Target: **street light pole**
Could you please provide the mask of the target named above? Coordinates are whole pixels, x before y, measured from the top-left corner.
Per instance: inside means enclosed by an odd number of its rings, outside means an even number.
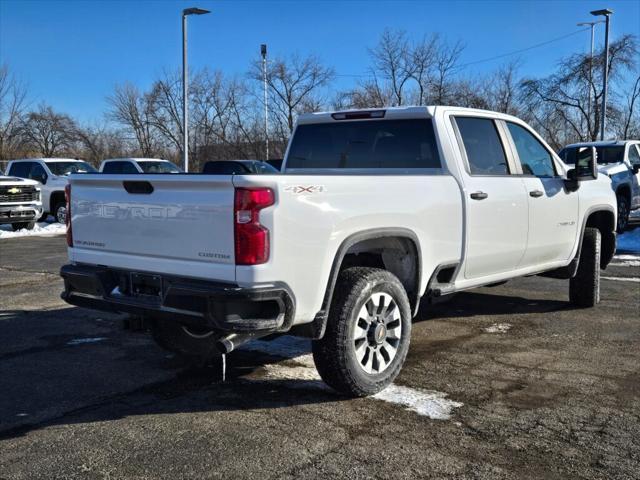
[[[182,90],[183,96],[182,100],[183,120],[183,155],[184,171],[188,172],[188,95],[188,80],[187,51],[187,15],[201,15],[210,13],[210,11],[198,8],[188,8],[183,10],[182,15]]]
[[[602,9],[589,12],[595,16],[605,16],[605,56],[603,68],[603,93],[601,119],[601,140],[605,140],[606,118],[607,93],[608,85],[608,75],[609,53],[609,41],[610,19],[610,15],[614,12],[609,9]]]
[[[588,98],[587,119],[591,120],[592,89],[593,81],[593,77],[592,73],[593,65],[594,43],[594,29],[596,24],[605,22],[601,20],[602,21],[586,22],[582,22],[577,24],[577,26],[583,26],[590,25],[591,35],[590,53],[589,62],[589,79]]]
[[[268,102],[267,79],[267,45],[262,43],[261,49],[263,72],[264,96],[264,119],[265,141],[265,161],[269,161],[269,140],[268,117]]]

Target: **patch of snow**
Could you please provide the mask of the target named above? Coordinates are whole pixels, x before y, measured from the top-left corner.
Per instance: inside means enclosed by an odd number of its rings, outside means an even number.
[[[503,334],[508,332],[512,327],[512,325],[508,323],[495,323],[491,325],[491,326],[483,328],[483,331],[487,333],[494,333]]]
[[[328,391],[330,389],[321,379],[315,367],[312,355],[310,353],[310,340],[283,336],[271,341],[255,340],[241,347],[241,349],[259,352],[287,358],[284,362],[264,365],[267,378],[274,380],[287,382],[287,386],[293,388],[308,388]],[[392,384],[384,390],[370,398],[402,406],[409,410],[432,419],[443,420],[449,419],[453,409],[463,406],[462,403],[449,400],[446,393],[434,391],[425,391]]]
[[[106,337],[95,337],[91,338],[81,338],[73,339],[67,342],[66,345],[71,346],[81,345],[84,344],[95,343],[103,341],[107,339]]]
[[[640,227],[638,227],[633,230],[625,232],[617,237],[617,252],[627,252],[640,253]]]
[[[66,233],[66,228],[64,224],[40,222],[36,224],[32,230],[23,229],[13,232],[11,225],[7,224],[0,225],[0,239],[14,238],[32,236],[46,236],[61,235]]]
[[[632,255],[615,255],[612,262],[608,265],[612,266],[636,267],[640,266],[640,256]]]
[[[374,399],[380,400],[401,405],[405,407],[409,410],[436,420],[450,420],[452,409],[462,407],[463,403],[450,400],[446,398],[448,394],[435,391],[424,391],[393,384],[381,392],[373,396]]]
[[[606,280],[610,280],[628,282],[640,283],[640,278],[630,277],[614,277],[602,276],[599,278]]]

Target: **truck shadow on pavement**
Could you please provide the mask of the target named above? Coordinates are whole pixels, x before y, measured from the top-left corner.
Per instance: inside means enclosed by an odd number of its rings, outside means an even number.
[[[318,380],[276,380],[260,373],[281,362],[293,362],[308,351],[285,353],[280,349],[270,353],[268,343],[262,351],[238,350],[227,356],[226,382],[222,382],[222,363],[199,369],[187,369],[175,358],[155,345],[148,334],[123,331],[122,316],[107,315],[78,308],[64,308],[55,310],[29,311],[0,311],[0,432],[0,440],[21,436],[33,430],[55,425],[112,421],[131,416],[182,413],[269,409],[321,403],[341,402],[346,400],[323,386]],[[489,293],[460,293],[448,302],[435,305],[422,305],[417,321],[487,315],[505,315],[517,313],[541,313],[567,308],[568,303],[554,300],[535,300]]]

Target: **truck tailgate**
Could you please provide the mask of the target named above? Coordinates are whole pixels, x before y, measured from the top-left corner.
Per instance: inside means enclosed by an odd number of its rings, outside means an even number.
[[[234,188],[230,176],[178,175],[84,175],[71,175],[71,217],[74,247],[69,249],[70,259],[75,262],[110,266],[140,271],[159,272],[190,277],[233,282],[235,277],[233,214]]]

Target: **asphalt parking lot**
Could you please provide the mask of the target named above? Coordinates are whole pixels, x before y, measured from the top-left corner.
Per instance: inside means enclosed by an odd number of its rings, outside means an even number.
[[[155,346],[147,334],[123,330],[123,317],[69,307],[58,298],[63,285],[56,273],[67,258],[64,236],[7,239],[0,241],[0,479],[63,478],[249,478],[256,479],[377,478],[522,478],[640,479],[640,275],[640,259],[619,258],[603,275],[601,304],[596,309],[574,310],[568,304],[568,282],[538,277],[525,278],[497,287],[459,294],[447,303],[423,306],[415,322],[409,358],[396,383],[408,397],[415,391],[432,399],[428,406],[444,409],[440,412],[412,410],[401,402],[378,399],[343,399],[321,386],[308,363],[308,343],[284,338],[230,354],[224,383],[219,364],[202,370],[185,370],[175,358]]]

